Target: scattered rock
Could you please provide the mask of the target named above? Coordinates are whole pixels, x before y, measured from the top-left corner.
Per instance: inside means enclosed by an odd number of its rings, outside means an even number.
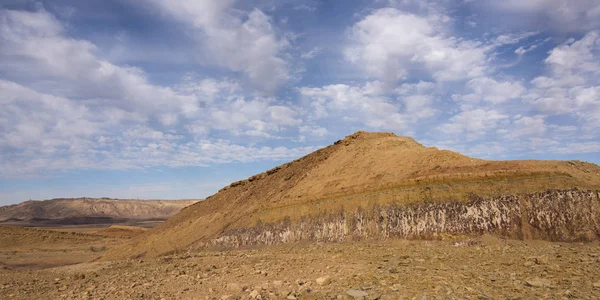
[[[316,279],[316,283],[321,286],[329,285],[331,282],[331,278],[328,276],[324,276]]]
[[[233,292],[240,292],[242,290],[242,286],[240,284],[236,283],[229,283],[226,285],[226,289]]]
[[[283,286],[283,281],[279,280],[276,280],[272,282],[273,286],[275,287],[279,287]]]
[[[544,256],[541,256],[537,257],[529,257],[528,259],[529,261],[534,263],[538,265],[544,265],[549,263],[549,258]],[[527,264],[530,266],[533,264]]]
[[[525,283],[527,286],[534,287],[547,287],[551,285],[551,281],[548,279],[538,278],[535,278],[527,280],[526,279]]]
[[[368,295],[368,293],[364,291],[354,289],[350,289],[346,291],[346,294],[356,299],[363,299],[367,297]]]

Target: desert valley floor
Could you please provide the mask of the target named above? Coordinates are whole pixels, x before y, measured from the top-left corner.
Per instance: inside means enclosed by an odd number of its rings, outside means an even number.
[[[3,246],[0,250],[0,299],[7,299],[598,299],[600,295],[600,246],[599,242],[583,243],[555,243],[543,241],[529,241],[507,240],[485,235],[478,238],[456,238],[434,241],[412,240],[369,240],[351,243],[301,244],[231,250],[190,251],[149,259],[135,259],[107,262],[93,261],[108,247],[126,239],[127,227],[105,235],[59,232],[57,236],[41,231],[52,243],[23,245],[19,248]]]

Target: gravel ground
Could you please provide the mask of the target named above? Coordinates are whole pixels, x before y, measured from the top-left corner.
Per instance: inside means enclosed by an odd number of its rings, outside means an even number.
[[[87,263],[40,270],[13,270],[5,268],[0,271],[0,299],[574,299],[600,299],[600,246],[598,242],[582,244],[578,243],[564,244],[536,241],[503,240],[485,236],[481,238],[456,241],[407,241],[403,240],[365,241],[355,243],[291,245],[228,251],[208,251],[184,253],[151,260],[136,260]]]

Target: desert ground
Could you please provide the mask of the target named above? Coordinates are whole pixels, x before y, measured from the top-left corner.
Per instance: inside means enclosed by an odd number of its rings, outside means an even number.
[[[94,260],[106,250],[129,239],[125,231],[135,236],[137,228],[116,228],[78,233],[16,228],[0,228],[3,238],[0,253],[0,299],[7,299],[600,299],[600,243],[555,243],[543,241],[525,241],[502,239],[487,235],[474,238],[463,237],[432,241],[418,240],[369,240],[347,243],[307,243],[231,250],[216,249],[175,253],[156,258],[103,261]],[[26,235],[27,243],[9,247],[5,237],[11,234],[18,236]],[[13,237],[13,241],[24,240]]]
[[[27,228],[7,226],[0,226],[0,266],[5,270],[33,270],[74,264],[92,261],[109,248],[121,244],[125,241],[146,231],[144,227],[105,224],[105,225],[71,226],[35,228]]]

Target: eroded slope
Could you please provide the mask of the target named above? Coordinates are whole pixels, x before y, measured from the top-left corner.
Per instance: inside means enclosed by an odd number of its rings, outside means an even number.
[[[137,256],[153,256],[194,246],[204,245],[235,232],[256,232],[261,235],[261,224],[285,224],[289,226],[342,211],[351,214],[361,210],[372,211],[374,207],[395,205],[400,207],[428,203],[469,203],[477,199],[491,199],[508,195],[518,196],[544,192],[548,190],[567,190],[575,188],[583,190],[597,190],[600,186],[600,166],[576,161],[489,161],[471,158],[454,152],[425,147],[408,137],[399,137],[389,133],[372,133],[358,132],[330,146],[314,152],[304,157],[242,181],[233,183],[206,200],[186,208],[166,222],[142,235],[130,244],[107,252],[106,259],[125,258]]]

